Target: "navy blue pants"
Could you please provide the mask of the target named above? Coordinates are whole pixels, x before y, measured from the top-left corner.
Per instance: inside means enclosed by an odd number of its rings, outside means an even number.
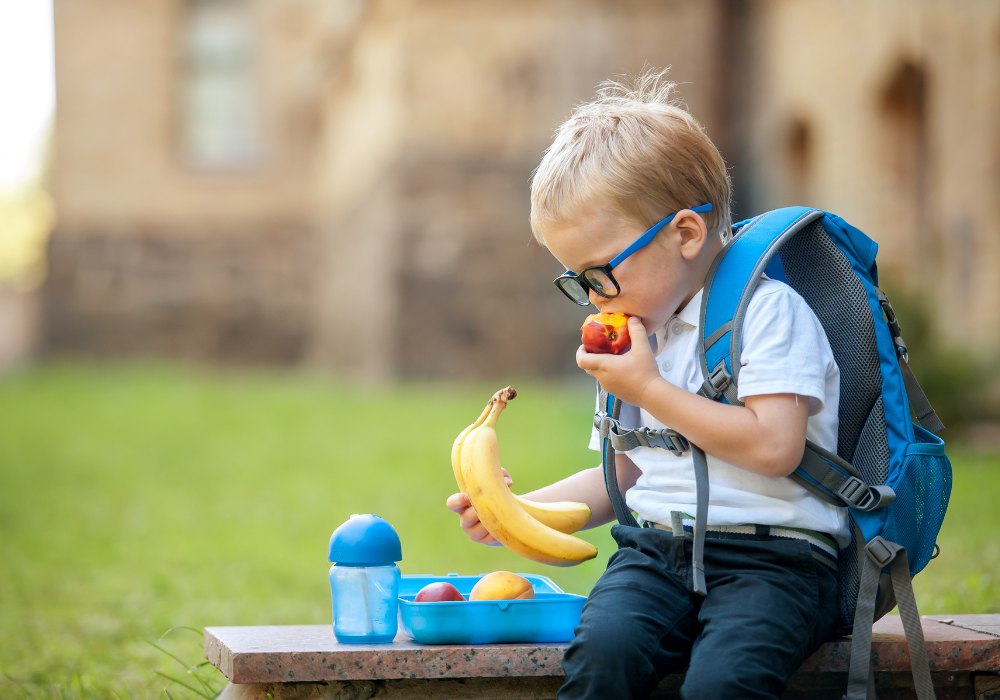
[[[580,699],[647,698],[666,674],[688,671],[680,693],[684,700],[779,698],[790,674],[831,635],[837,623],[838,597],[836,574],[813,558],[809,544],[803,540],[706,541],[704,560],[708,594],[704,598],[693,593],[691,571],[691,541],[675,538],[667,531],[614,526],[611,533],[620,546],[587,600],[576,635],[562,662],[567,679],[557,695],[562,700]]]

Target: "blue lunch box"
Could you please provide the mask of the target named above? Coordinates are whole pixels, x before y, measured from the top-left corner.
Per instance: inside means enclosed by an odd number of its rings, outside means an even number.
[[[548,577],[519,573],[532,584],[536,597],[532,600],[433,602],[413,602],[420,589],[431,583],[444,581],[452,584],[467,598],[476,583],[486,574],[468,576],[450,575],[443,576],[403,575],[399,587],[399,625],[403,633],[418,643],[429,644],[541,643],[570,642],[574,637],[574,628],[579,624],[585,597],[564,592]]]

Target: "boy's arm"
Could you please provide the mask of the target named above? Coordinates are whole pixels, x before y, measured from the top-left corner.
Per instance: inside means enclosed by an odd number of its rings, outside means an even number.
[[[719,459],[762,475],[774,477],[787,476],[799,465],[804,451],[810,399],[792,394],[775,394],[747,397],[743,407],[719,403],[679,388],[661,377],[648,343],[633,343],[631,350],[621,356],[591,354],[580,348],[577,355],[578,365],[596,378],[607,391],[627,402],[642,407],[659,420],[684,435],[692,442]],[[640,321],[632,317],[629,329],[633,337],[642,337],[645,333]]]
[[[581,471],[553,484],[523,495],[527,499],[542,502],[572,501],[586,503],[593,513],[584,530],[604,525],[614,519],[614,513],[606,490],[602,467],[596,467]],[[481,522],[466,493],[456,493],[447,499],[447,507],[459,515],[461,528],[474,541],[493,546],[499,546],[499,542],[489,534]],[[622,494],[633,486],[641,472],[627,456],[619,453],[615,458],[618,483]]]

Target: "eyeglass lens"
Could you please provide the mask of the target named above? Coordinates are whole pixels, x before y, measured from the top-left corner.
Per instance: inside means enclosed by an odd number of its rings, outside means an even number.
[[[571,300],[578,304],[583,305],[589,304],[589,294],[587,289],[575,278],[563,278],[559,280],[559,287]]]
[[[585,270],[584,275],[589,284],[599,295],[611,298],[617,295],[618,291],[615,285],[604,270],[595,268]]]

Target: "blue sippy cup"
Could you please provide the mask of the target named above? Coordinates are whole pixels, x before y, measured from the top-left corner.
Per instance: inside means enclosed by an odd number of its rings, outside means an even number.
[[[329,571],[332,598],[334,635],[341,644],[389,643],[396,637],[400,572],[395,563],[402,559],[400,540],[394,528],[383,518],[372,514],[359,515],[355,514],[333,532],[329,545],[329,561],[334,562]]]

